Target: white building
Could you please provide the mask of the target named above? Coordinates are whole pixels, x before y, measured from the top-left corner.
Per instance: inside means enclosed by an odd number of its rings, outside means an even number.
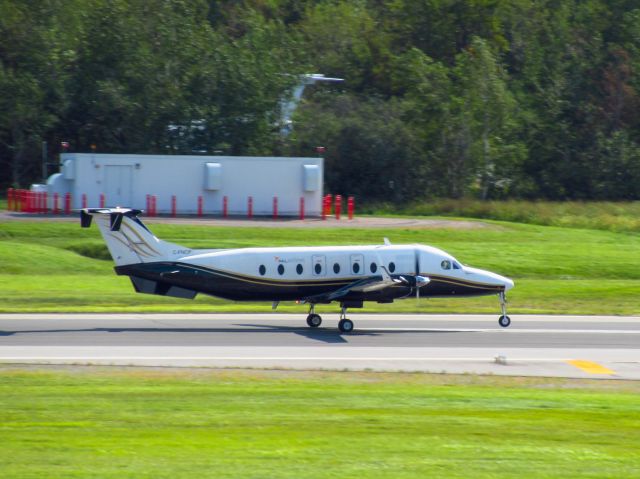
[[[203,214],[222,214],[226,196],[227,211],[229,215],[247,215],[251,196],[254,215],[272,215],[276,197],[278,214],[284,216],[298,216],[303,198],[305,216],[320,216],[322,207],[323,167],[323,158],[285,157],[256,157],[110,154],[91,154],[67,153],[61,155],[62,171],[51,176],[47,181],[49,198],[53,198],[56,193],[61,197],[70,192],[72,199],[72,208],[78,209],[84,206],[98,207],[104,194],[104,206],[118,206],[147,209],[147,195],[156,197],[157,214],[169,214],[172,210],[172,197],[175,196],[177,214],[197,214],[199,198],[201,196]]]

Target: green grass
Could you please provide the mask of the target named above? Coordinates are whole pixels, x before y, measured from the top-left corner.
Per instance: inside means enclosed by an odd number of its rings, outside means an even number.
[[[0,467],[3,479],[23,478],[265,478],[411,478],[415,477],[480,478],[551,478],[640,478],[640,407],[638,383],[427,375],[419,374],[192,371],[175,372],[142,370],[110,371],[105,369],[23,370],[0,368]]]
[[[505,201],[481,201],[469,199],[454,200],[450,199],[435,199],[428,202],[421,202],[403,206],[388,204],[373,204],[360,207],[358,212],[376,215],[429,216],[439,215],[444,216],[479,218],[541,225],[634,232],[640,232],[640,201],[632,202],[574,202],[524,201],[513,200]]]
[[[638,234],[493,222],[490,227],[464,230],[404,228],[394,229],[361,229],[351,228],[321,229],[186,226],[155,223],[151,229],[161,238],[194,248],[342,244],[379,244],[385,235],[395,243],[422,243],[437,246],[453,254],[463,263],[497,272],[516,279],[516,287],[510,294],[510,313],[640,314],[640,238]],[[101,311],[207,311],[270,311],[269,304],[239,304],[201,296],[194,301],[135,294],[127,278],[114,276],[112,262],[98,259],[109,257],[97,228],[81,229],[77,224],[41,221],[0,221],[0,312]],[[366,312],[471,312],[494,313],[499,309],[495,297],[422,300],[419,306],[413,298],[390,305],[366,304]],[[282,304],[278,310],[304,312],[306,307]],[[334,305],[322,308],[334,313]]]

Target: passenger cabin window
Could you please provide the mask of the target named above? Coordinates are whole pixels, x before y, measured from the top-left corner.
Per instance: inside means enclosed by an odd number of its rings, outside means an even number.
[[[262,276],[264,276],[266,272],[266,267],[264,265],[260,265],[259,268],[259,274]]]
[[[396,267],[395,263],[394,262],[390,262],[389,265],[389,270],[392,274],[395,271]]]
[[[441,262],[441,266],[443,270],[450,270],[451,268],[451,262],[448,260],[444,260]]]
[[[316,263],[314,267],[315,273],[319,275],[322,271],[322,267],[321,264],[317,263]]]
[[[297,274],[300,275],[303,273],[303,266],[300,264],[299,263],[296,267]]]
[[[340,265],[338,263],[334,263],[333,268],[334,273],[337,274],[340,272]]]
[[[370,269],[371,273],[376,273],[377,269],[377,265],[376,264],[372,262],[370,265]]]
[[[281,264],[280,264],[277,269],[279,274],[282,275],[284,274],[285,270],[284,266]]]

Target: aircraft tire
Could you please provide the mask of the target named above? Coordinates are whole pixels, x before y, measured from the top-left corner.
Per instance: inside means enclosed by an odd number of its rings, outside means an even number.
[[[322,322],[321,316],[317,314],[309,314],[307,317],[307,322],[308,326],[312,328],[316,328],[320,326]]]
[[[504,328],[508,327],[510,325],[511,321],[509,317],[510,316],[502,315],[499,319],[499,325]]]
[[[351,320],[344,318],[339,321],[338,328],[341,333],[347,333],[352,332],[354,328],[354,324]]]

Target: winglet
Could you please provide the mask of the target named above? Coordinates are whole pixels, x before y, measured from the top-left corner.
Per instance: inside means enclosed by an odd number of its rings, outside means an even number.
[[[388,239],[390,238],[384,237],[383,239],[385,247],[386,246],[390,246],[391,244],[390,240]]]
[[[89,228],[91,225],[93,216],[84,210],[81,210],[80,216],[81,222],[81,227],[84,228]]]

